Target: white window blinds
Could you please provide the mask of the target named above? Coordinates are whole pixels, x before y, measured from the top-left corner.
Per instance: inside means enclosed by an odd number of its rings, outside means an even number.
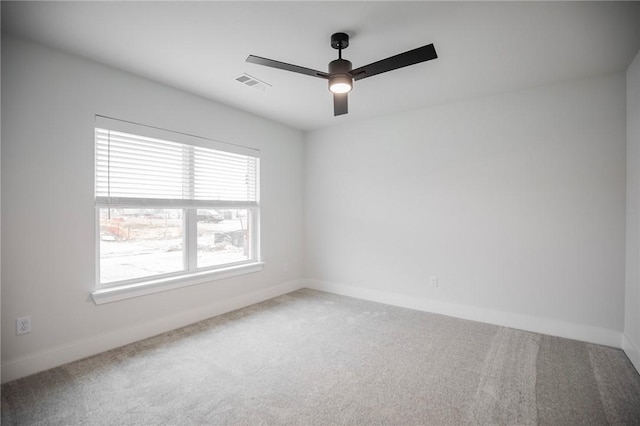
[[[146,206],[163,208],[214,207],[218,206],[235,207],[255,207],[258,203],[259,158],[252,156],[113,130],[96,126],[95,133],[96,164],[95,189],[97,206]]]

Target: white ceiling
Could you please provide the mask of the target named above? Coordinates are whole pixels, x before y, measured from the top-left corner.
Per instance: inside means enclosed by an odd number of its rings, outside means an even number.
[[[2,2],[2,30],[104,63],[303,130],[308,130],[457,100],[522,89],[554,82],[625,70],[640,48],[640,2],[338,2],[237,2]],[[355,82],[349,97],[349,115],[334,118],[332,99],[325,80],[246,63],[246,56],[252,54],[324,71],[337,54],[329,42],[331,34],[340,31],[350,34],[350,46],[342,54],[357,67],[430,43],[435,43],[438,59]],[[244,72],[273,85],[266,91],[254,90],[234,80]]]

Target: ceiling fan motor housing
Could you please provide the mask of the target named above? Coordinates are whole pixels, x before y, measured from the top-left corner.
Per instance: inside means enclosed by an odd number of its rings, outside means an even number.
[[[335,93],[345,93],[351,90],[353,83],[353,77],[349,74],[352,69],[352,64],[350,61],[343,59],[337,59],[329,62],[329,90]],[[343,89],[336,90],[336,87],[342,87]]]

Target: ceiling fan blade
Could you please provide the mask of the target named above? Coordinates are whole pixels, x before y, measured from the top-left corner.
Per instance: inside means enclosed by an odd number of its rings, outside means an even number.
[[[339,94],[333,93],[334,107],[334,116],[342,115],[348,113],[348,94],[346,93]]]
[[[252,55],[249,55],[246,60],[247,62],[270,67],[284,70],[298,73],[320,78],[329,79],[329,74],[324,72],[311,69],[278,61],[270,59],[260,57]]]
[[[411,65],[437,58],[437,54],[433,44],[429,44],[382,60],[358,68],[351,71],[350,74],[353,76],[354,80],[358,80]]]

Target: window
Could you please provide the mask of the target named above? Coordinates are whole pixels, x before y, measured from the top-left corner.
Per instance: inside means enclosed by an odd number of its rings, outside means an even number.
[[[259,151],[248,148],[103,117],[96,117],[95,138],[95,193],[97,240],[97,289],[93,294],[95,301],[100,303],[261,269],[259,245]]]

